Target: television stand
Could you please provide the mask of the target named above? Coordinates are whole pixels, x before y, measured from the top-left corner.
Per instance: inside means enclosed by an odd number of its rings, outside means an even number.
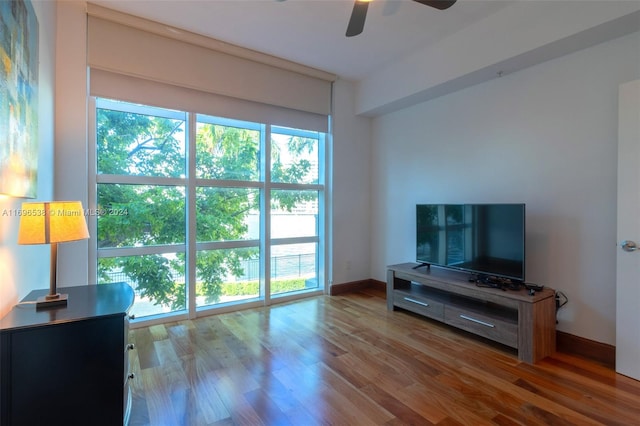
[[[530,363],[534,363],[555,352],[555,291],[546,287],[532,294],[523,288],[519,290],[504,290],[497,288],[479,287],[469,282],[467,273],[438,268],[431,268],[426,271],[417,271],[413,262],[388,266],[387,277],[387,309],[391,311],[400,308],[410,311],[517,349],[519,360]]]

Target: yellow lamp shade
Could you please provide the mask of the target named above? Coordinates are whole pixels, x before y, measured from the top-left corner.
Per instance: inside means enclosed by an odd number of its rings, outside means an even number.
[[[21,215],[18,237],[18,244],[44,244],[74,241],[89,238],[88,230],[82,205],[80,201],[56,201],[52,202],[31,202],[22,204]]]

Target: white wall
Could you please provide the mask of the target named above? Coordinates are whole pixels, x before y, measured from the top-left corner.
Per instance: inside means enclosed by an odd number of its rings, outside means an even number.
[[[73,200],[82,201],[84,208],[88,207],[87,114],[86,10],[86,3],[82,1],[58,1],[57,6],[58,27],[57,36],[56,98],[55,103],[56,116],[55,175],[55,194],[57,200]],[[88,240],[60,244],[58,248],[58,285],[62,287],[88,284]]]
[[[41,200],[48,201],[53,198],[53,165],[54,113],[55,41],[56,23],[55,2],[32,2],[39,24],[39,62],[38,103],[38,170],[37,199],[28,199],[0,198],[0,317],[7,313],[15,303],[35,288],[49,288],[49,262],[50,250],[48,245],[18,246],[17,241],[17,233],[19,225],[19,218],[10,214],[20,208],[22,202]]]
[[[527,280],[563,291],[570,301],[560,312],[558,330],[609,344],[615,344],[616,169],[617,155],[617,92],[619,83],[640,78],[640,34],[634,33],[440,98],[376,118],[373,123],[372,190],[372,278],[385,280],[385,265],[413,260],[415,255],[415,203],[523,202],[527,204]]]
[[[370,174],[371,154],[370,142],[371,136],[371,118],[355,116],[355,100],[353,84],[344,80],[339,80],[334,83],[333,110],[333,213],[333,276],[332,280],[334,284],[341,284],[370,278],[370,246],[371,242],[370,231],[371,227],[370,210],[371,178]]]

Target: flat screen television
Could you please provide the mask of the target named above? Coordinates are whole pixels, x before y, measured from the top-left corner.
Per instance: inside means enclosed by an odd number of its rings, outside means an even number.
[[[431,265],[464,271],[477,275],[481,278],[496,277],[525,282],[525,204],[418,204],[416,208],[416,261],[420,264]]]

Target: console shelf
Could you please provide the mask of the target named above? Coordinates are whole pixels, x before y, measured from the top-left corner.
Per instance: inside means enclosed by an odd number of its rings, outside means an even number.
[[[423,267],[412,269],[417,265],[412,263],[388,266],[387,279],[387,310],[401,308],[470,332],[517,349],[519,360],[534,363],[555,352],[555,291],[547,287],[531,296],[527,290],[507,290],[479,287],[468,281],[468,274],[434,267],[430,269]]]

